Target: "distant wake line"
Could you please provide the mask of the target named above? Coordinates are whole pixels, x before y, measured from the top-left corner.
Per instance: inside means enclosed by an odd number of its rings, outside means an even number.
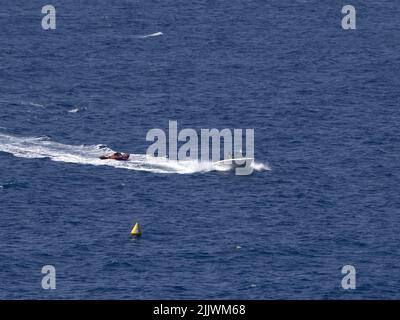
[[[122,162],[113,160],[100,160],[98,156],[115,152],[104,145],[68,145],[52,141],[47,137],[19,137],[0,133],[0,151],[12,154],[17,157],[30,158],[48,158],[54,161],[98,166],[103,165],[124,169],[166,174],[167,173],[188,174],[201,172],[220,171],[227,171],[228,168],[216,165],[209,161],[203,162],[193,160],[187,161],[179,161],[148,156],[144,154],[131,154],[130,159]],[[254,171],[259,171],[270,170],[269,166],[264,164],[256,162],[252,164]]]

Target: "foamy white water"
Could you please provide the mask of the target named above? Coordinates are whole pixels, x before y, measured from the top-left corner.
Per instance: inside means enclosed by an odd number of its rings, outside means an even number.
[[[52,141],[47,137],[21,137],[0,133],[0,151],[12,154],[17,157],[28,158],[48,158],[54,161],[87,165],[100,166],[111,166],[116,168],[157,173],[169,173],[186,174],[215,171],[229,171],[230,167],[215,165],[211,161],[203,162],[193,160],[187,161],[178,161],[165,158],[155,157],[148,156],[144,154],[131,154],[129,161],[100,160],[99,156],[116,152],[106,146],[102,145],[68,145]],[[254,162],[252,165],[254,170],[259,171],[270,170],[269,165]]]

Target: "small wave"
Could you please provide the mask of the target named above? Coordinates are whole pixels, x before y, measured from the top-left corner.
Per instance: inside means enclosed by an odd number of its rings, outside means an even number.
[[[40,107],[44,107],[44,105],[37,103],[29,101],[21,101],[21,104],[27,106]]]
[[[44,107],[44,105],[36,103],[30,102],[32,103],[29,103],[30,106],[39,107]]]
[[[101,155],[113,153],[112,149],[103,144],[93,145],[68,145],[52,141],[49,137],[45,136],[37,137],[19,137],[0,133],[0,151],[12,154],[17,157],[30,158],[48,158],[54,161],[60,162],[81,164],[97,166],[111,166],[116,168],[157,173],[168,173],[187,174],[216,171],[229,171],[230,167],[214,165],[211,161],[201,161],[193,160],[181,161],[158,157],[154,157],[143,154],[131,154],[128,161],[102,160],[98,159]],[[261,163],[253,163],[252,165],[254,170],[259,171],[269,170],[269,166]]]
[[[0,189],[18,189],[25,188],[29,185],[28,184],[23,182],[11,181],[13,182],[9,182],[2,185],[0,185]]]
[[[270,171],[272,170],[269,164],[268,163],[254,162],[252,164],[252,168],[256,171]]]
[[[85,107],[71,106],[73,108],[66,111],[69,113],[78,113],[87,111],[87,108]]]
[[[138,36],[138,38],[143,38],[156,37],[161,36],[164,34],[161,32],[155,32],[157,33],[153,33],[151,34]]]

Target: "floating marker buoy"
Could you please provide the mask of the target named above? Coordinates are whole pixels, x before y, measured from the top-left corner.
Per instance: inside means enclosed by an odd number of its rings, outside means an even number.
[[[138,223],[136,223],[133,228],[131,232],[131,235],[134,236],[141,236],[141,229]]]

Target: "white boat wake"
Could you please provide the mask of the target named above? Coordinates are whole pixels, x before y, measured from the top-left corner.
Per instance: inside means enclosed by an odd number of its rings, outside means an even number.
[[[0,133],[0,151],[12,154],[17,157],[28,158],[48,158],[54,161],[60,162],[99,166],[111,166],[116,168],[165,174],[169,173],[186,174],[215,171],[229,171],[229,167],[216,165],[209,161],[203,162],[193,160],[187,161],[179,161],[158,157],[154,157],[143,154],[131,154],[128,161],[102,160],[98,159],[101,155],[113,153],[114,151],[103,145],[68,145],[52,141],[47,137],[21,137]],[[269,166],[261,163],[253,162],[252,164],[254,171],[261,171],[270,170]]]

